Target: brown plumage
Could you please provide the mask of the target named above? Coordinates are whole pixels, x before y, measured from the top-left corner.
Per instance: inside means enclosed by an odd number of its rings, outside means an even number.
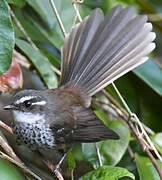
[[[16,132],[22,141],[27,138],[29,144],[33,144],[33,133],[38,139],[34,140],[34,145],[41,147],[48,147],[52,148],[57,146],[58,144],[82,142],[94,142],[106,139],[119,139],[118,135],[113,131],[105,126],[96,116],[90,108],[91,101],[91,97],[99,91],[104,88],[115,80],[134,68],[143,63],[147,60],[147,55],[155,48],[155,44],[152,42],[155,38],[155,33],[152,32],[152,27],[151,23],[147,23],[147,16],[143,15],[139,15],[135,16],[134,11],[131,7],[127,8],[123,8],[120,6],[113,8],[104,18],[102,11],[98,9],[94,10],[89,17],[86,17],[83,22],[75,26],[65,40],[62,50],[61,78],[60,87],[54,90],[46,90],[42,91],[28,90],[22,91],[16,94],[13,99],[12,104],[9,108],[15,111],[15,126]],[[23,127],[24,131],[20,132]],[[30,132],[24,133],[25,130]],[[28,117],[32,117],[30,121]]]

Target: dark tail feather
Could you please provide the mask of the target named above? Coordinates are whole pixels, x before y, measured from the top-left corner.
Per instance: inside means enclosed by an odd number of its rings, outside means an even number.
[[[65,40],[64,46],[62,50],[62,68],[61,85],[71,84],[75,87],[81,87],[85,91],[87,95],[91,96],[98,92],[109,84],[129,71],[130,71],[147,60],[147,55],[155,48],[155,44],[151,42],[155,39],[155,33],[151,32],[152,28],[151,23],[147,23],[147,16],[143,15],[135,16],[132,8],[122,8],[121,6],[117,6],[110,11],[104,18],[102,12],[98,9],[94,10],[91,15],[87,18],[80,24],[73,28],[69,36]]]

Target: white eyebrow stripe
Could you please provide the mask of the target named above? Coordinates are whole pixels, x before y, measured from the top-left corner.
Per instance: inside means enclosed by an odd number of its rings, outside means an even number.
[[[38,101],[40,102],[35,102],[31,104],[33,105],[45,105],[46,103],[46,101]]]
[[[36,96],[25,96],[19,99],[14,103],[18,104],[25,102],[23,101],[30,100],[36,98]]]

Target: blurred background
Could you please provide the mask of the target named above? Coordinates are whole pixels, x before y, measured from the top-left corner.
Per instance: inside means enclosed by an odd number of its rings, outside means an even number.
[[[35,89],[56,88],[59,83],[59,75],[61,54],[60,49],[63,44],[64,38],[50,3],[50,0],[1,0],[0,11],[0,30],[3,15],[6,14],[6,19],[11,17],[11,22],[14,27],[4,25],[5,35],[9,37],[9,41],[2,39],[3,44],[10,45],[10,52],[14,49],[12,60],[13,65],[15,69],[11,66],[11,58],[4,63],[1,59],[6,57],[1,56],[0,62],[2,66],[3,62],[6,66],[6,69],[1,70],[0,83],[0,91],[2,92],[0,98],[0,119],[8,125],[12,126],[13,119],[11,114],[2,110],[4,105],[9,101],[11,95],[22,88],[25,89]],[[102,180],[110,179],[114,180],[119,178],[128,179],[124,176],[142,180],[160,180],[159,175],[146,154],[143,151],[135,137],[134,137],[125,120],[128,117],[123,113],[118,113],[118,109],[125,111],[121,103],[119,98],[111,85],[105,89],[105,93],[100,93],[94,97],[93,109],[103,122],[108,126],[116,131],[120,135],[121,139],[117,141],[105,141],[97,143],[103,165],[105,165],[106,171],[101,166],[99,169],[99,163],[96,144],[78,144],[73,146],[65,161],[61,172],[66,179],[78,179],[83,175],[82,179],[104,179]],[[121,94],[128,104],[131,110],[136,113],[141,122],[145,124],[146,129],[158,151],[162,154],[162,47],[162,1],[158,0],[85,0],[77,5],[80,13],[83,18],[88,15],[94,8],[101,8],[104,13],[108,12],[111,8],[117,5],[128,6],[133,6],[138,14],[146,14],[153,25],[153,31],[157,34],[156,43],[156,48],[147,62],[118,80],[115,83]],[[53,179],[54,176],[44,164],[42,159],[37,152],[33,152],[22,145],[18,145],[15,141],[14,136],[2,128],[0,128],[0,136],[13,148],[17,155],[25,164],[29,168],[43,179]],[[54,0],[59,14],[67,33],[78,22],[74,8],[70,0]],[[33,177],[26,174],[21,169],[4,159],[0,159],[0,179],[5,180],[33,179]],[[13,40],[10,36],[13,30],[15,34]],[[5,7],[10,6],[10,10],[3,8],[3,3]],[[162,164],[157,159],[157,161],[162,169]],[[115,173],[109,174],[109,171]],[[13,45],[15,40],[15,48]],[[108,100],[106,94],[110,98]],[[0,148],[4,152],[4,148]],[[86,175],[89,171],[93,171]],[[0,32],[0,38],[2,33]],[[153,156],[156,158],[153,152]]]

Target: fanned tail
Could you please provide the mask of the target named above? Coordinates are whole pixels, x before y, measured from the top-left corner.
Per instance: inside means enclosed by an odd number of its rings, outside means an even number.
[[[69,84],[77,88],[79,87],[83,89],[87,96],[91,96],[93,95],[114,81],[118,78],[130,71],[147,60],[147,55],[155,48],[155,44],[152,42],[155,38],[155,33],[151,32],[152,31],[152,27],[151,23],[147,23],[147,16],[143,15],[137,15],[136,17],[133,8],[123,8],[120,6],[113,8],[104,18],[102,11],[98,9],[94,10],[90,16],[86,18],[82,22],[72,29],[70,35],[66,39],[62,51],[62,66],[61,85],[65,85]]]

